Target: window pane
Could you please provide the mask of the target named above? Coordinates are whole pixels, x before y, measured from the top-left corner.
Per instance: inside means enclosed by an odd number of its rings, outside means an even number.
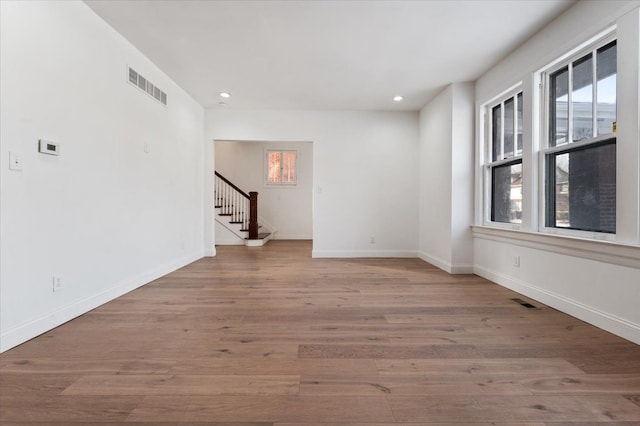
[[[508,158],[514,156],[514,138],[515,134],[514,129],[514,98],[511,98],[504,102],[504,147],[503,158]]]
[[[616,152],[615,139],[604,144],[598,145],[563,153],[551,154],[549,160],[553,168],[553,188],[547,189],[551,198],[549,204],[553,209],[549,226],[603,232],[614,233],[616,228]]]
[[[281,152],[268,152],[268,183],[281,183],[281,177],[280,173],[281,167]]]
[[[520,155],[522,153],[523,129],[523,104],[522,106],[523,98],[523,94],[519,93],[517,96],[517,138],[516,155]]]
[[[550,92],[551,96],[550,105],[550,133],[549,142],[550,146],[555,146],[567,143],[568,119],[568,68],[566,67],[550,75]]]
[[[601,48],[597,52],[597,129],[598,135],[611,134],[614,120],[616,122],[616,108],[617,60],[616,43],[615,41]]]
[[[492,167],[492,193],[491,220],[496,222],[517,223],[522,223],[522,162],[517,162],[519,163]]]
[[[283,183],[296,183],[296,172],[295,168],[296,162],[296,152],[283,152]]]
[[[501,104],[492,109],[492,161],[496,161],[501,159],[501,134]]]
[[[592,54],[588,55],[573,63],[572,82],[573,125],[573,141],[579,141],[593,136],[593,63]]]

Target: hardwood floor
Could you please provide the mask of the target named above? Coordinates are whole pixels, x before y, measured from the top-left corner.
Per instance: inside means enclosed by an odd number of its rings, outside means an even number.
[[[524,425],[640,425],[640,347],[473,275],[451,276],[417,259],[310,259],[311,242],[271,241],[266,247],[218,246],[218,257],[202,259],[0,355],[0,423],[41,425],[134,423],[208,425],[389,425],[393,424]],[[517,297],[542,309],[528,309],[513,301]]]

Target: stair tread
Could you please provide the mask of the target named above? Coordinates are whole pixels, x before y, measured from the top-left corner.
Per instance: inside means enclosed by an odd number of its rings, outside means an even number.
[[[245,232],[249,232],[249,229],[240,229],[240,231]],[[259,229],[263,227],[264,226],[260,225],[258,227]]]
[[[255,239],[264,239],[268,237],[268,236],[272,234],[267,232],[265,233],[259,233],[258,238]],[[244,238],[248,240],[251,238]]]

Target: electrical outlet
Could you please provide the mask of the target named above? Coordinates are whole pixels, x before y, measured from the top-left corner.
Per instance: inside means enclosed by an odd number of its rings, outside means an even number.
[[[520,266],[520,256],[518,255],[516,256],[514,256],[513,265],[514,267],[519,268]]]
[[[63,288],[62,279],[60,276],[56,276],[54,275],[52,279],[52,289],[54,293],[62,291]]]
[[[10,162],[9,167],[10,170],[18,171],[22,171],[23,170],[22,166],[22,162],[19,153],[10,150],[9,154],[9,158]]]
[[[375,244],[375,236],[370,236],[370,244]]]

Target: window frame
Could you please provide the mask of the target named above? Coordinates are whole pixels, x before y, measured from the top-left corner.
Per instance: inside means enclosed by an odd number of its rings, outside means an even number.
[[[281,188],[292,187],[296,187],[298,183],[298,158],[299,154],[297,149],[280,149],[266,148],[264,158],[264,183],[265,187],[276,187]],[[284,153],[295,153],[294,166],[294,173],[295,173],[293,182],[285,182],[282,180],[283,174],[283,165],[281,160],[280,173],[280,182],[269,182],[269,153],[281,153],[281,159],[284,158]]]
[[[495,168],[518,164],[524,167],[523,157],[524,151],[524,125],[522,134],[523,138],[519,151],[518,150],[518,98],[520,94],[523,110],[523,123],[524,121],[524,93],[521,81],[484,104],[482,107],[484,114],[484,147],[483,151],[485,160],[482,165],[483,173],[483,225],[500,228],[520,230],[522,223],[493,221],[493,172]],[[513,156],[504,159],[504,151],[505,103],[513,98],[513,130],[514,134],[513,147]],[[498,160],[493,161],[493,109],[499,105],[501,106],[501,117],[500,124],[501,128],[500,155]]]
[[[584,230],[573,228],[556,227],[548,226],[550,210],[549,201],[549,164],[547,160],[550,156],[587,149],[591,146],[605,145],[609,140],[614,139],[613,144],[617,146],[617,132],[598,135],[597,118],[597,61],[593,61],[592,68],[592,79],[596,83],[592,89],[592,131],[596,136],[573,141],[573,130],[572,73],[573,63],[590,54],[592,59],[597,56],[598,49],[602,48],[615,41],[617,46],[617,33],[613,29],[602,36],[574,50],[558,59],[538,72],[540,84],[539,88],[540,92],[539,100],[540,104],[537,109],[540,113],[540,141],[538,153],[538,231],[542,233],[582,238],[610,241],[616,241],[617,225],[614,233],[604,231]],[[550,78],[553,74],[566,67],[568,71],[567,118],[567,142],[553,146],[551,142],[551,90]],[[616,80],[616,120],[617,122],[618,92],[618,83]],[[615,206],[618,207],[618,199]],[[616,163],[616,174],[618,167]]]

